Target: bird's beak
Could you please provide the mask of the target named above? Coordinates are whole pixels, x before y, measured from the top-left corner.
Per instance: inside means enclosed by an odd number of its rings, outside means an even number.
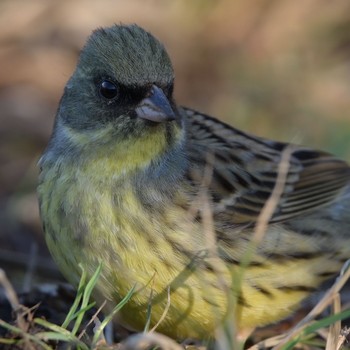
[[[161,122],[175,120],[175,114],[167,98],[161,89],[154,85],[153,85],[148,96],[142,100],[135,110],[138,117],[144,119],[159,123]]]

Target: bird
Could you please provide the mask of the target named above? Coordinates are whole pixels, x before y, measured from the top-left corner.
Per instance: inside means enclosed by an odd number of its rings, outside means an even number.
[[[51,137],[39,163],[40,171],[38,189],[40,214],[47,245],[59,268],[71,284],[78,285],[81,272],[80,265],[90,277],[101,263],[101,272],[94,294],[96,300],[107,302],[107,307],[111,309],[134,288],[132,296],[119,312],[117,321],[131,330],[141,331],[147,322],[158,331],[175,339],[207,339],[215,336],[216,330],[231,316],[239,332],[274,323],[291,315],[307,297],[318,289],[322,282],[336,275],[350,255],[350,167],[346,162],[326,152],[294,144],[274,141],[239,130],[213,117],[176,103],[174,97],[174,72],[170,58],[163,44],[147,31],[135,24],[116,24],[110,27],[96,29],[88,39],[80,54],[76,69],[67,83],[59,104]],[[253,239],[262,213],[279,183],[281,188],[261,239],[252,250]],[[283,158],[285,163],[284,180],[280,177]]]

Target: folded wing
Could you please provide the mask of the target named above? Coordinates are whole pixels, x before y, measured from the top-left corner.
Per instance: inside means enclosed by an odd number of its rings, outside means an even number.
[[[210,180],[208,189],[212,198],[214,215],[218,215],[234,224],[254,224],[275,186],[278,173],[278,168],[283,152],[290,144],[272,141],[247,134],[215,119],[189,109],[183,109],[187,115],[189,140],[188,153],[190,166],[188,177],[194,186],[198,186],[203,180],[203,175],[206,171],[210,173]],[[271,221],[276,222],[286,220],[330,203],[335,200],[340,193],[350,181],[350,169],[348,164],[325,152],[317,151],[299,146],[291,145],[292,149],[288,173],[283,192]]]

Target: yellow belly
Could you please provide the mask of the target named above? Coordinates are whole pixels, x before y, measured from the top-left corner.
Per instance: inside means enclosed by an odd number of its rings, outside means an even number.
[[[191,338],[206,338],[213,335],[215,328],[228,316],[235,316],[237,330],[255,327],[277,321],[287,316],[309,292],[303,285],[315,287],[322,281],[318,274],[326,257],[321,255],[311,260],[295,259],[277,263],[261,256],[260,263],[249,266],[242,272],[239,265],[225,261],[212,254],[202,224],[194,220],[191,214],[179,206],[173,205],[162,214],[147,212],[137,201],[130,186],[124,183],[123,187],[118,189],[118,197],[112,195],[111,187],[101,183],[92,183],[88,177],[80,176],[78,181],[56,176],[48,171],[39,189],[41,204],[41,214],[45,227],[47,244],[55,260],[69,281],[76,285],[79,280],[79,262],[91,276],[101,261],[103,268],[96,294],[97,299],[107,299],[111,308],[120,301],[132,287],[136,285],[136,292],[120,313],[122,322],[135,330],[143,330],[147,319],[147,309],[151,304],[151,328],[161,318],[168,305],[169,309],[157,330],[178,339]],[[266,234],[269,246],[286,244],[299,238],[275,225]],[[218,241],[216,251],[236,257],[243,255],[247,240],[237,240],[233,247]],[[316,242],[303,240],[301,250],[311,249]],[[302,287],[292,289],[278,287],[287,285]],[[250,231],[239,233],[245,236],[249,235]]]

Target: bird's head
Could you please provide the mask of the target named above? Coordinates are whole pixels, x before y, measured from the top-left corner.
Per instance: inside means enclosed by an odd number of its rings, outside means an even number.
[[[58,110],[53,138],[53,143],[69,139],[71,149],[74,147],[106,145],[110,148],[114,145],[118,146],[126,152],[130,150],[142,153],[144,158],[153,157],[160,153],[170,145],[179,141],[182,137],[181,119],[173,98],[174,73],[170,59],[162,44],[149,33],[136,25],[115,25],[109,28],[96,30],[90,37],[82,51],[75,71],[66,86]]]

